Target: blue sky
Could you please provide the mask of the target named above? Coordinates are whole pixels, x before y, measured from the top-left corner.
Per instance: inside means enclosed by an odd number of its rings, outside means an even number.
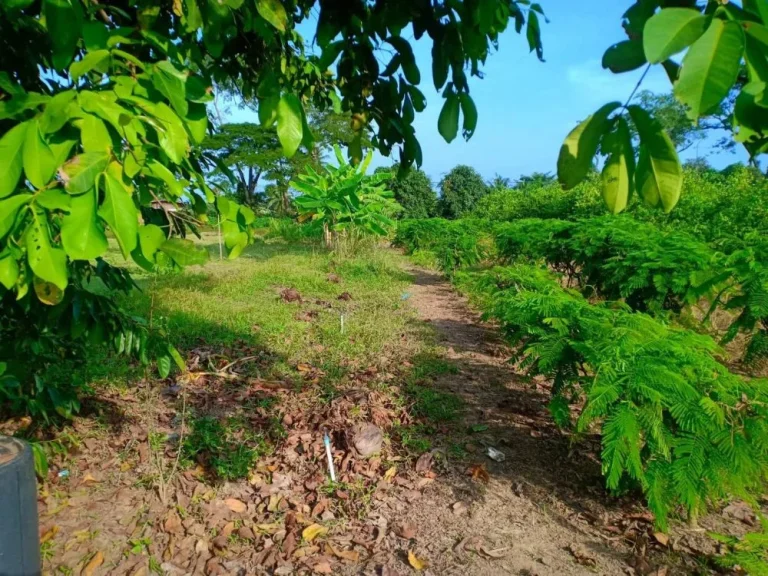
[[[489,180],[496,174],[514,179],[534,171],[554,172],[558,151],[565,136],[576,124],[603,104],[615,100],[626,101],[643,70],[615,76],[601,67],[601,56],[611,44],[626,38],[621,27],[621,16],[630,4],[630,0],[591,0],[584,2],[569,0],[542,0],[542,4],[550,22],[542,25],[545,63],[529,52],[524,35],[517,35],[511,27],[500,39],[498,52],[491,54],[483,70],[485,77],[471,79],[471,94],[479,110],[478,128],[469,143],[459,137],[448,145],[437,132],[437,120],[443,100],[432,85],[430,43],[417,42],[414,49],[422,75],[421,89],[427,97],[427,109],[416,117],[415,125],[424,155],[423,168],[435,183],[456,164],[470,164]],[[671,86],[660,66],[651,69],[641,88],[658,92],[670,92]],[[699,153],[719,168],[746,159],[745,154],[711,154],[706,142],[699,146]],[[258,121],[252,112],[234,109],[228,113],[233,121]],[[376,156],[375,165],[390,165],[392,160]],[[697,157],[694,147],[682,155],[683,159]],[[305,27],[302,31],[311,39],[313,28]]]

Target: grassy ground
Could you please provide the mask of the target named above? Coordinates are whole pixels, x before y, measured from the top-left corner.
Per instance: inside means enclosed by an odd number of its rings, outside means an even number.
[[[405,354],[412,355],[419,350],[404,350],[403,345],[412,346],[414,341],[402,337],[406,331],[415,330],[412,315],[404,305],[410,278],[401,268],[401,256],[389,250],[374,249],[360,255],[341,259],[313,245],[289,244],[278,241],[260,242],[250,247],[236,260],[220,260],[215,234],[206,234],[201,242],[210,250],[211,260],[204,267],[192,267],[182,273],[151,276],[137,270],[138,283],[142,290],[133,293],[126,304],[132,311],[157,323],[165,323],[174,345],[186,352],[203,345],[229,348],[242,342],[265,349],[274,357],[267,373],[258,375],[265,378],[290,378],[299,364],[306,364],[338,378],[350,370]],[[95,376],[122,374],[133,376],[121,360],[98,357],[90,364]],[[295,289],[301,295],[301,302],[287,302],[279,296],[284,289]],[[115,250],[109,257],[117,263],[121,258]],[[352,297],[348,300],[338,299],[344,292]],[[329,275],[339,281],[329,281]]]

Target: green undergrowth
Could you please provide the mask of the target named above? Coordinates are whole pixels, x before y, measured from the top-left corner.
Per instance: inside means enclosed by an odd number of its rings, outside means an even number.
[[[757,295],[764,287],[759,275],[753,275],[755,286],[732,282],[733,293],[724,297],[722,271],[732,264],[698,240],[624,218],[595,218],[581,221],[523,220],[488,227],[478,235],[477,221],[469,221],[464,234],[495,237],[495,245],[477,258],[473,247],[465,265],[457,267],[455,258],[445,268],[454,282],[489,318],[495,320],[516,352],[518,364],[531,375],[544,375],[554,383],[549,408],[556,425],[573,430],[575,438],[593,431],[601,431],[603,471],[608,489],[616,493],[635,491],[643,493],[660,529],[667,529],[669,518],[682,514],[693,520],[717,503],[736,497],[756,503],[768,477],[768,381],[734,374],[723,364],[725,353],[710,336],[684,328],[675,322],[677,313],[709,291],[719,290],[725,304],[747,291]],[[436,254],[455,243],[436,234],[433,221],[404,223],[397,240],[409,251],[434,249]],[[754,310],[760,301],[742,298],[743,307]],[[451,223],[451,228],[461,228],[461,220]]]

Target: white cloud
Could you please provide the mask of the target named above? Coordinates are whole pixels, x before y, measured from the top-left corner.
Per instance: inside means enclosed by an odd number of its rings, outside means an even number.
[[[623,74],[614,74],[602,68],[601,61],[594,59],[578,64],[572,65],[567,68],[567,81],[586,99],[596,102],[605,102],[615,100],[624,101],[631,93],[643,73],[643,69]],[[671,91],[671,86],[663,70],[659,67],[653,67],[644,80],[641,89],[656,92],[667,92]]]

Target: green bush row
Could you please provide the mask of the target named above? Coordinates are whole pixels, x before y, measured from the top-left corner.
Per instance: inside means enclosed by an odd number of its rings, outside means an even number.
[[[574,403],[584,401],[573,428],[580,435],[599,427],[602,437],[602,465],[608,488],[617,492],[639,486],[644,494],[660,528],[666,529],[669,515],[681,505],[693,520],[711,504],[733,496],[750,500],[761,492],[768,470],[768,380],[749,380],[733,374],[716,359],[720,350],[711,338],[669,325],[649,315],[632,311],[626,304],[613,302],[591,303],[578,291],[562,287],[562,278],[547,270],[533,265],[518,264],[479,272],[459,272],[456,283],[473,297],[489,317],[499,322],[508,339],[518,347],[521,362],[531,373],[544,375],[554,382],[550,409],[557,424],[570,428]]]

